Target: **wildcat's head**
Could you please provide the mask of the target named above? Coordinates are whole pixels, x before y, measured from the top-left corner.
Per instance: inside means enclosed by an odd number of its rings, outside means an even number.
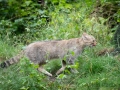
[[[96,46],[97,43],[95,39],[92,35],[88,35],[87,33],[83,33],[82,38],[83,41],[85,46]]]

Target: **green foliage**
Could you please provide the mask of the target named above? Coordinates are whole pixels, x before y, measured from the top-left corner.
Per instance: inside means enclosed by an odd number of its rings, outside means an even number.
[[[119,24],[116,31],[114,35],[113,42],[116,48],[119,48],[120,46],[120,24]]]
[[[37,69],[38,66],[33,64],[34,63],[29,62],[29,60],[25,58],[21,60],[19,64],[20,65],[15,66],[15,65],[10,67],[7,71],[6,69],[0,70],[3,72],[1,73],[0,73],[2,76],[1,78],[0,76],[0,80],[3,80],[1,81],[0,82],[0,89],[4,89],[8,90],[12,89],[13,90],[19,89],[24,90],[39,90],[39,89],[43,90],[47,90],[45,81],[43,81],[41,80],[45,78],[44,76],[39,74],[36,69]]]
[[[41,40],[56,39],[61,39],[65,38],[66,39],[75,37],[79,37],[82,32],[87,32],[95,35],[97,39],[97,40],[102,39],[100,42],[101,43],[111,39],[113,33],[110,33],[109,27],[104,25],[104,23],[108,20],[101,17],[98,17],[98,19],[94,18],[89,18],[89,15],[93,8],[95,4],[95,1],[81,1],[75,0],[77,1],[70,0],[66,0],[60,1],[58,0],[46,1],[46,5],[44,10],[38,3],[31,0],[29,1],[24,0],[22,1],[11,0],[9,1],[3,2],[7,4],[7,7],[12,8],[13,9],[12,12],[7,9],[6,14],[11,17],[7,18],[5,14],[5,18],[1,20],[0,25],[0,38],[7,40],[8,42],[16,45],[18,43],[22,43],[27,44],[33,41]],[[13,14],[12,16],[8,14],[9,12]],[[6,8],[6,7],[4,7],[1,5],[5,10]],[[14,5],[15,3],[15,7]]]
[[[18,89],[25,90],[109,90],[118,89],[120,84],[120,80],[119,76],[120,74],[119,70],[120,68],[119,61],[109,54],[105,56],[99,57],[95,54],[100,50],[105,47],[112,47],[110,41],[113,36],[113,34],[109,28],[108,24],[104,23],[109,19],[101,17],[94,18],[96,17],[90,17],[90,14],[93,9],[95,4],[96,4],[96,0],[46,0],[44,6],[40,5],[34,0],[0,0],[0,6],[1,6],[0,10],[1,14],[0,19],[1,19],[0,24],[0,60],[7,59],[15,55],[19,52],[23,46],[34,41],[43,40],[62,39],[66,39],[80,37],[83,32],[86,32],[93,35],[97,40],[97,46],[93,49],[86,48],[83,53],[76,61],[75,65],[70,66],[68,65],[66,70],[63,73],[56,77],[56,80],[54,81],[49,80],[48,77],[41,73],[36,70],[39,66],[35,65],[26,58],[22,58],[20,62],[16,64],[4,69],[0,69],[0,90],[20,90]],[[53,74],[61,67],[60,61],[55,60],[49,63],[44,67]],[[68,71],[70,67],[77,69],[80,72],[77,74],[73,74]],[[119,9],[116,15],[117,15],[119,22]],[[101,0],[103,5],[107,0]],[[71,52],[71,55],[74,55],[74,52]],[[114,0],[110,0],[110,2]]]
[[[120,10],[116,13],[118,13],[117,20],[117,22],[120,22]]]
[[[12,46],[8,46],[10,45],[4,41],[0,40],[0,52],[1,50],[0,55],[0,61],[3,60],[7,59],[13,56],[13,54],[14,56],[16,52],[17,54],[20,50],[22,45],[19,45],[16,49]]]
[[[2,19],[0,23],[0,38],[5,39],[10,39],[6,41],[10,41],[9,40],[14,42],[19,43],[21,42],[25,44],[28,43],[30,43],[33,39],[37,38],[40,33],[42,29],[41,28],[45,26],[48,21],[49,18],[47,13],[49,12],[46,10],[42,10],[41,5],[40,5],[36,2],[31,1],[33,0],[26,1],[28,0],[21,0],[23,1],[19,0],[20,1],[16,0],[11,0],[7,1],[2,1],[0,2],[7,5],[6,6],[5,8],[1,3],[1,6],[3,8],[0,9],[3,15],[0,18]],[[31,40],[26,40],[28,38]]]
[[[119,84],[119,80],[120,78],[116,76],[115,78],[114,75],[118,75],[116,74],[120,73],[119,71],[118,71],[120,67],[118,65],[118,61],[116,60],[112,57],[100,57],[95,60],[95,58],[93,58],[87,61],[84,61],[83,66],[82,65],[80,70],[84,70],[81,72],[85,71],[84,72],[83,78],[82,78],[78,81],[79,85],[78,89],[80,87],[84,87],[84,88],[86,87],[91,89],[92,90],[93,88],[97,88],[94,90],[96,90],[100,87],[105,87],[118,88]],[[115,83],[116,81],[116,85]],[[82,68],[83,67],[85,68]]]

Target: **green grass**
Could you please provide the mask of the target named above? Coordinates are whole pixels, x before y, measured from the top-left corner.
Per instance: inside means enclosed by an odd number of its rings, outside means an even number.
[[[0,40],[0,60],[4,60],[8,59],[13,56],[15,55],[22,49],[23,45],[20,44],[16,47],[8,44],[6,41]]]
[[[68,73],[66,68],[65,72],[58,76],[56,80],[54,81],[50,81],[48,77],[41,73],[36,70],[38,66],[33,64],[26,59],[27,58],[20,59],[22,60],[18,63],[9,67],[4,69],[0,69],[0,90],[20,90],[18,89],[25,90],[57,90],[55,89],[62,90],[109,90],[116,90],[120,88],[120,76],[119,78],[120,73],[119,68],[120,70],[120,62],[114,58],[115,57],[109,55],[103,56],[96,56],[95,53],[96,49],[98,49],[98,47],[94,48],[86,48],[84,53],[76,60],[76,62],[78,65],[77,70],[80,72],[77,74],[73,74],[69,72]],[[54,71],[58,69],[58,66],[60,69],[60,61],[56,60],[55,60],[53,61],[52,61],[45,66],[47,70],[54,73]],[[9,51],[10,50],[12,50],[9,48],[5,48],[8,49],[9,56],[11,52],[12,53],[15,53],[14,48],[13,51]],[[5,49],[1,51],[4,52]],[[2,46],[5,46],[5,44],[4,42],[4,45]],[[10,46],[8,45],[6,46],[6,47]],[[4,54],[3,55],[4,57]]]

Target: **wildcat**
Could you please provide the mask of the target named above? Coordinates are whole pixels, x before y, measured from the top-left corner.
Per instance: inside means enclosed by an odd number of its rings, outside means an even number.
[[[83,51],[86,46],[96,46],[96,42],[95,38],[91,35],[86,34],[88,33],[83,33],[81,37],[79,38],[74,38],[67,40],[50,41],[40,41],[29,44],[25,49],[25,50],[22,51],[21,54],[17,55],[18,56],[13,57],[10,59],[0,64],[0,68],[1,66],[2,68],[10,66],[10,65],[15,63],[19,61],[23,56],[26,56],[29,60],[35,64],[38,64],[39,66],[38,70],[43,73],[49,76],[52,76],[52,74],[45,70],[43,66],[43,65],[47,63],[47,61],[48,61],[52,59],[60,59],[62,63],[62,67],[56,72],[56,76],[57,75],[64,71],[64,70],[66,66],[66,64],[68,64],[73,65],[75,60]],[[74,52],[74,56],[72,53],[70,52]],[[63,57],[66,57],[66,60],[64,60],[65,58]]]

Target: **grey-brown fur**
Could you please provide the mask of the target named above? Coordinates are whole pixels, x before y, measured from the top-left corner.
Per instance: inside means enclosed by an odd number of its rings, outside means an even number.
[[[26,48],[22,53],[23,54],[31,60],[29,61],[31,61],[36,64],[39,64],[40,68],[39,66],[38,70],[45,74],[49,76],[52,76],[52,74],[46,71],[43,67],[44,64],[46,64],[47,60],[55,59],[57,58],[61,60],[62,62],[62,66],[56,73],[57,75],[63,71],[64,71],[65,67],[66,67],[66,63],[69,64],[74,64],[74,60],[81,54],[83,50],[86,46],[91,46],[92,44],[92,46],[96,45],[96,42],[94,37],[85,33],[84,33],[81,38],[77,38],[66,40],[54,41],[36,42],[29,44]],[[5,62],[7,67],[8,66],[14,63],[15,62],[19,61],[19,59],[24,55],[21,55],[19,56],[14,57],[9,60],[10,64],[9,65],[8,61],[3,62],[0,66],[3,67],[1,66],[5,66]],[[66,60],[64,60],[64,58],[66,55]],[[74,55],[70,53],[73,52],[74,52]]]

